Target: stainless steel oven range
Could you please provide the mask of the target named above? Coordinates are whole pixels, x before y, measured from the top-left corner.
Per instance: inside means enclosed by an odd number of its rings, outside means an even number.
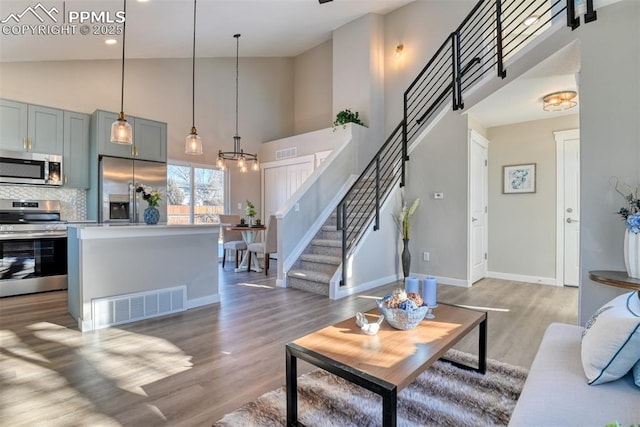
[[[0,297],[63,289],[67,289],[67,223],[60,218],[61,205],[59,201],[45,200],[14,200],[0,199]]]

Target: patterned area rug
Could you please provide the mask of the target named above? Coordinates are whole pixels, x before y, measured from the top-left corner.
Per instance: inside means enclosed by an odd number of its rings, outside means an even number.
[[[398,426],[490,426],[507,425],[527,375],[527,369],[488,359],[487,372],[484,376],[475,372],[462,370],[440,360],[399,393],[398,404]],[[377,395],[322,370],[318,369],[298,378],[298,420],[308,427],[319,426],[381,426],[382,399]],[[256,400],[225,416],[213,425],[217,427],[243,426],[282,426],[286,424],[286,400],[285,387],[263,394]],[[451,349],[445,357],[458,361],[475,364],[478,357]]]

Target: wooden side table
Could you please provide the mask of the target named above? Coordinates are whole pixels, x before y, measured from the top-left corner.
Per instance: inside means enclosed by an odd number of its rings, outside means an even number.
[[[625,271],[589,271],[589,278],[593,281],[611,286],[638,291],[638,296],[640,299],[640,279],[630,278]]]

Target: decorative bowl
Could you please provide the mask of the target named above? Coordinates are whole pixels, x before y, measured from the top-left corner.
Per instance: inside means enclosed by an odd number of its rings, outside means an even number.
[[[423,305],[413,310],[407,310],[396,308],[391,308],[385,307],[381,299],[376,301],[380,313],[384,315],[385,320],[393,327],[400,330],[408,330],[417,326],[424,318],[429,308]]]

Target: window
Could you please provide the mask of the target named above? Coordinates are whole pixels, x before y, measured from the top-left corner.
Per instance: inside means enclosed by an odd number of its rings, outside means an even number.
[[[184,224],[219,223],[218,214],[223,213],[225,196],[224,191],[225,172],[205,166],[169,164],[167,168],[167,220],[169,224]]]

